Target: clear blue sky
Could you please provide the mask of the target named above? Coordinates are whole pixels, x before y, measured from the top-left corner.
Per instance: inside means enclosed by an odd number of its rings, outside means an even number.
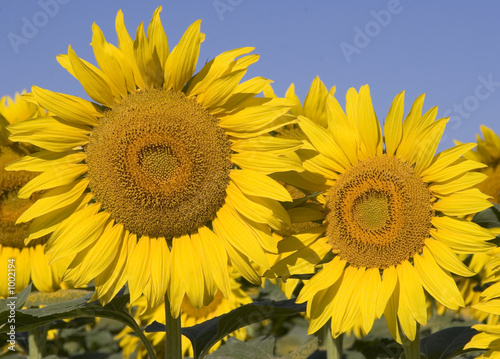
[[[118,8],[123,10],[127,27],[133,36],[139,22],[149,23],[154,9],[163,4],[162,20],[171,44],[175,44],[189,24],[199,18],[203,19],[202,30],[206,34],[199,60],[201,64],[228,49],[253,45],[262,59],[252,67],[247,76],[262,76],[272,79],[278,95],[283,95],[291,82],[295,83],[298,95],[303,100],[314,77],[318,75],[328,87],[336,85],[339,102],[344,103],[346,89],[369,83],[378,119],[384,118],[395,95],[402,90],[406,90],[407,106],[421,93],[426,92],[425,109],[439,105],[438,117],[452,116],[439,150],[452,146],[453,138],[465,142],[474,140],[480,124],[485,124],[500,133],[500,2],[495,0],[471,1],[444,0],[440,1],[396,0],[367,1],[229,0],[136,1],[100,0],[0,0],[0,95],[14,93],[34,85],[60,92],[87,97],[78,82],[56,63],[56,55],[66,52],[70,43],[80,57],[95,63],[90,44],[92,23],[96,21],[109,41],[116,44],[114,21]]]

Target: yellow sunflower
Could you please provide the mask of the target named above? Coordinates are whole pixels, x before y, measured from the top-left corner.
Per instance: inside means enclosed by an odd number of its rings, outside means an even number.
[[[241,286],[232,275],[230,279],[231,292],[229,297],[225,298],[219,290],[215,296],[214,300],[206,306],[200,308],[196,308],[190,303],[189,298],[185,296],[181,306],[181,323],[182,327],[190,327],[226,313],[241,306],[252,302],[251,298],[241,289]],[[132,304],[137,308],[135,318],[137,322],[141,327],[146,326],[155,321],[161,323],[165,323],[165,314],[162,305],[155,309],[147,309],[146,299],[142,297]],[[125,358],[129,358],[137,349],[137,358],[147,358],[147,352],[137,336],[131,335],[132,331],[127,326],[116,338],[121,338],[119,343]],[[166,332],[146,333],[146,336],[154,346],[158,357],[164,357],[165,345],[164,346]],[[194,354],[190,340],[186,337],[182,336],[182,352],[184,357],[192,357]],[[238,339],[244,340],[248,337],[244,327],[230,334]],[[224,341],[219,341],[211,348],[210,352],[214,352]]]
[[[5,96],[0,99],[0,265],[0,276],[8,279],[9,263],[13,264],[15,268],[15,287],[9,287],[7,280],[0,281],[0,297],[7,297],[19,292],[23,289],[32,281],[38,290],[44,292],[55,291],[65,285],[61,283],[61,278],[68,263],[63,261],[49,265],[48,259],[44,254],[43,245],[48,238],[43,237],[25,246],[24,241],[28,234],[29,223],[15,224],[20,215],[40,196],[34,195],[23,198],[18,197],[18,190],[37,175],[34,173],[25,171],[13,172],[7,172],[4,168],[7,164],[33,152],[37,149],[30,144],[12,142],[8,140],[8,132],[5,128],[11,124],[20,123],[24,121],[42,116],[45,111],[37,106],[23,100],[20,94],[16,94],[15,99]]]
[[[450,272],[466,277],[474,274],[457,258],[457,253],[485,252],[495,245],[486,242],[494,237],[489,231],[458,217],[490,207],[489,197],[473,187],[485,178],[484,174],[470,171],[485,166],[479,162],[459,158],[475,144],[460,145],[434,155],[448,119],[435,120],[437,108],[432,108],[422,115],[424,94],[417,99],[403,122],[404,92],[396,95],[385,121],[384,136],[373,108],[368,86],[362,86],[359,92],[351,88],[347,93],[346,113],[332,95],[326,95],[326,127],[304,116],[299,116],[299,125],[310,141],[308,149],[316,154],[307,158],[307,170],[323,177],[328,189],[316,198],[325,206],[316,214],[324,220],[323,225],[286,238],[283,247],[300,255],[287,257],[273,268],[276,273],[286,276],[297,272],[297,267],[308,267],[329,252],[334,256],[301,290],[296,302],[307,302],[307,315],[310,319],[309,333],[314,333],[330,319],[333,337],[358,327],[368,334],[375,320],[384,314],[393,338],[401,342],[400,329],[410,341],[415,339],[417,323],[426,324],[427,316],[424,290],[447,308],[456,309],[465,304]]]
[[[72,48],[57,58],[63,67],[78,79],[87,93],[95,102],[34,87],[30,99],[50,111],[53,115],[10,126],[13,140],[30,142],[44,149],[9,166],[9,170],[30,169],[44,172],[21,189],[20,196],[25,198],[35,191],[46,190],[45,194],[19,218],[18,223],[33,220],[29,241],[52,232],[46,248],[52,262],[68,257],[72,261],[64,278],[79,286],[94,279],[97,298],[107,303],[127,281],[133,302],[143,294],[151,307],[162,302],[167,291],[173,317],[178,316],[185,294],[197,309],[211,302],[219,289],[225,297],[230,296],[230,282],[226,264],[229,260],[249,281],[260,284],[261,278],[251,265],[253,261],[263,268],[270,268],[266,253],[277,251],[270,231],[289,223],[289,217],[278,201],[291,201],[289,193],[268,175],[279,171],[302,170],[300,163],[282,155],[293,149],[288,142],[269,136],[268,132],[297,120],[289,114],[290,100],[256,97],[271,81],[259,77],[240,82],[250,64],[258,60],[258,55],[248,55],[252,48],[230,50],[216,57],[195,74],[200,45],[205,36],[200,31],[200,19],[191,25],[171,52],[160,19],[161,6],[154,13],[146,35],[142,23],[133,41],[124,26],[123,13],[119,11],[116,20],[118,47],[109,44],[97,25],[93,25],[92,46],[99,68],[77,57]]]
[[[487,350],[484,354],[478,357],[478,359],[491,358],[500,358],[500,325],[496,324],[477,324],[472,327],[480,332],[480,333],[474,336],[464,349],[483,349]],[[497,278],[496,283],[484,290],[481,294],[481,301],[472,306],[476,310],[485,313],[485,315],[498,317],[500,314],[500,283]],[[493,259],[497,275],[499,274],[500,260],[498,254],[496,254]]]
[[[500,138],[495,132],[482,124],[481,129],[484,139],[481,139],[480,135],[477,135],[477,148],[464,154],[465,158],[477,161],[485,164],[489,166],[480,170],[489,177],[477,186],[482,192],[491,196],[492,197],[491,201],[499,205],[500,181]]]

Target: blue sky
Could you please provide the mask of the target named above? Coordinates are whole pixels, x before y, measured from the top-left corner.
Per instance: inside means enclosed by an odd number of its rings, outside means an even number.
[[[246,76],[263,76],[273,80],[276,93],[283,96],[290,83],[295,83],[297,95],[303,100],[314,77],[319,76],[328,87],[337,86],[337,97],[343,105],[347,88],[369,84],[376,112],[380,120],[384,118],[395,95],[406,89],[406,109],[420,93],[427,93],[424,109],[439,105],[438,117],[451,117],[439,150],[452,146],[454,138],[463,142],[474,141],[480,125],[485,124],[500,133],[500,2],[492,0],[478,2],[450,0],[434,1],[403,0],[359,1],[237,0],[128,1],[108,0],[0,0],[0,95],[9,95],[33,85],[88,98],[78,82],[56,63],[56,55],[66,52],[70,43],[80,57],[95,63],[90,44],[92,23],[96,22],[102,29],[108,41],[116,44],[114,21],[117,10],[122,8],[129,31],[132,35],[140,22],[149,23],[154,10],[159,4],[163,6],[162,19],[172,48],[189,24],[197,19],[202,18],[202,31],[206,33],[199,60],[200,65],[224,51],[242,46],[254,46],[261,57]]]

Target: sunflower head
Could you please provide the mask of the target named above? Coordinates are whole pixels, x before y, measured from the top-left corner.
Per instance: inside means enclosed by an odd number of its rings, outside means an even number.
[[[16,271],[16,293],[24,289],[31,280],[38,290],[44,292],[50,292],[58,289],[62,286],[61,279],[64,268],[68,263],[64,261],[54,265],[49,265],[48,258],[44,255],[43,246],[48,237],[41,237],[28,245],[25,245],[25,240],[28,236],[31,222],[16,223],[21,216],[41,195],[35,194],[21,198],[18,191],[36,177],[37,173],[26,170],[12,172],[5,169],[8,165],[34,153],[39,149],[29,143],[21,142],[13,142],[9,140],[7,126],[14,123],[22,124],[39,117],[45,114],[45,110],[34,104],[25,100],[29,95],[16,94],[14,99],[7,96],[0,99],[0,262],[5,263],[10,259],[15,259]],[[10,293],[6,284],[0,285],[0,297],[8,297]],[[0,272],[7,276],[7,266],[0,268]]]
[[[412,341],[415,335],[416,323],[425,324],[427,319],[425,292],[447,307],[455,310],[465,304],[450,272],[466,277],[474,274],[457,257],[458,253],[486,252],[494,246],[486,241],[494,237],[491,232],[463,219],[464,215],[476,212],[491,206],[485,195],[473,187],[485,179],[485,174],[472,171],[483,166],[475,161],[462,158],[463,154],[473,148],[475,144],[463,144],[434,155],[448,119],[436,119],[437,107],[422,113],[424,95],[417,99],[404,119],[404,91],[395,97],[386,119],[383,131],[373,108],[368,86],[363,86],[360,90],[350,89],[346,97],[346,112],[334,97],[323,90],[324,117],[316,114],[316,121],[299,114],[299,126],[308,139],[301,150],[297,151],[307,171],[302,174],[304,181],[310,173],[324,178],[327,188],[316,187],[317,201],[322,204],[322,227],[307,229],[282,240],[289,255],[273,268],[285,276],[309,267],[330,252],[329,258],[299,293],[298,302],[308,302],[307,313],[311,321],[309,332],[315,332],[331,318],[332,333],[335,337],[353,328],[367,334],[375,319],[384,314],[392,334],[398,341],[402,330]],[[311,183],[321,183],[312,176]],[[310,153],[303,156],[305,147]],[[314,191],[314,185],[307,186]]]
[[[94,280],[97,297],[106,303],[128,282],[132,302],[144,294],[151,308],[157,306],[168,292],[173,314],[177,318],[185,296],[197,308],[210,303],[219,291],[226,297],[230,294],[229,277],[226,266],[228,261],[251,282],[261,283],[260,268],[269,269],[268,254],[278,250],[270,232],[290,225],[290,217],[278,201],[291,201],[289,193],[270,176],[279,172],[303,171],[300,161],[291,154],[300,142],[281,139],[269,135],[277,128],[296,122],[296,118],[288,113],[293,104],[291,100],[258,96],[271,82],[259,77],[242,81],[248,67],[258,59],[258,55],[250,54],[253,48],[241,48],[227,51],[205,64],[199,72],[195,73],[200,48],[205,36],[200,31],[200,20],[194,22],[186,31],[177,45],[171,49],[161,23],[159,6],[146,30],[140,24],[135,40],[130,37],[120,10],[116,19],[118,46],[108,43],[97,25],[93,26],[92,45],[98,67],[79,58],[70,46],[67,54],[57,57],[62,66],[78,79],[93,102],[33,86],[33,100],[53,114],[24,124],[10,125],[11,140],[22,140],[43,148],[40,152],[9,166],[9,170],[38,168],[42,173],[20,192],[22,197],[44,190],[42,197],[19,218],[18,222],[33,221],[29,240],[51,233],[46,249],[54,263],[64,258],[72,263],[64,277],[78,287]]]

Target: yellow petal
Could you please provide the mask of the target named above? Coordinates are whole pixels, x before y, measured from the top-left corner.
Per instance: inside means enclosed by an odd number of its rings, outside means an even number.
[[[485,174],[477,172],[468,172],[458,178],[442,183],[436,183],[429,186],[430,190],[440,195],[446,195],[461,191],[469,188],[475,186],[489,177]]]
[[[352,123],[347,118],[338,101],[331,95],[327,95],[326,107],[327,113],[328,129],[332,135],[335,141],[344,152],[351,164],[356,164],[358,161],[357,151],[358,153],[358,143],[360,140],[356,129]]]
[[[377,302],[377,312],[376,310],[377,317],[380,317],[385,311],[389,301],[393,294],[395,290],[397,283],[397,272],[394,266],[384,269],[382,277],[382,281],[378,295],[376,300]]]
[[[269,177],[258,172],[246,169],[240,170],[232,170],[230,173],[230,178],[239,187],[241,191],[249,195],[264,197],[282,201],[293,201],[287,190],[280,184]]]
[[[433,206],[434,210],[440,211],[449,216],[463,216],[472,213],[476,213],[492,206],[492,204],[476,189],[471,190],[465,190],[460,192],[454,193],[439,200]]]
[[[85,285],[104,271],[113,261],[123,241],[123,237],[125,233],[123,226],[121,224],[113,225],[113,221],[109,221],[107,226],[100,237],[93,246],[81,252],[79,252],[68,268],[65,278],[74,283],[76,287]]]
[[[253,132],[261,128],[270,124],[274,120],[285,114],[290,108],[291,103],[287,100],[279,98],[267,99],[269,98],[256,98],[248,100],[246,107],[225,116],[218,116],[219,120],[219,125],[223,128],[232,131],[249,131]]]
[[[375,114],[368,85],[365,85],[360,88],[357,104],[357,125],[359,133],[363,133],[362,140],[365,143],[369,156],[382,155],[382,138],[380,124]]]
[[[350,163],[341,148],[334,142],[332,137],[328,131],[305,117],[299,115],[299,125],[300,127],[308,137],[312,144],[321,154],[326,156],[333,161],[338,163],[343,169],[350,168]]]
[[[303,111],[305,116],[320,125],[326,128],[327,127],[326,112],[326,99],[328,94],[328,90],[321,80],[316,76],[311,85],[308,93],[304,101]]]
[[[145,286],[150,278],[151,268],[151,263],[150,259],[151,251],[151,239],[146,236],[142,236],[132,250],[128,253],[127,266],[128,285],[130,294],[130,301],[133,302],[143,294]]]
[[[119,47],[120,51],[124,54],[124,58],[128,60],[128,62],[132,69],[134,76],[135,82],[139,88],[143,89],[147,88],[146,84],[143,79],[135,58],[134,49],[134,44],[125,26],[124,21],[123,14],[121,10],[119,10],[116,18],[115,25],[118,38]]]
[[[425,290],[439,302],[452,310],[456,310],[460,307],[464,307],[465,305],[464,301],[458,289],[454,279],[447,272],[446,274],[434,260],[428,249],[424,247],[423,250],[423,257],[417,254],[413,257],[414,261],[415,267],[419,275]]]
[[[402,135],[402,125],[404,110],[404,98],[406,92],[402,91],[395,97],[391,105],[391,107],[385,121],[384,127],[386,147],[386,153],[389,155],[394,155],[401,141]]]
[[[309,323],[308,333],[309,335],[314,333],[323,327],[328,320],[332,317],[333,311],[333,307],[334,299],[337,293],[337,291],[342,281],[339,281],[339,283],[335,284],[331,287],[323,290],[317,293],[308,304],[308,313],[310,324]]]
[[[464,154],[466,153],[476,146],[478,144],[470,143],[466,143],[453,147],[442,152],[435,156],[429,166],[421,172],[421,177],[431,176],[434,174],[438,174],[444,169],[457,160]]]
[[[444,130],[449,118],[444,118],[437,121],[430,126],[429,127],[420,138],[418,142],[418,154],[416,160],[416,164],[415,169],[416,173],[420,173],[429,166],[433,158],[438,145],[443,134]]]
[[[170,252],[166,239],[161,237],[151,241],[151,272],[152,274],[150,279],[153,291],[151,298],[149,298],[149,307],[154,307],[162,303],[167,292],[170,278]]]
[[[151,51],[153,55],[153,58],[157,58],[162,67],[162,69],[165,64],[169,53],[169,48],[168,41],[167,37],[160,19],[160,14],[162,10],[162,6],[159,6],[154,12],[152,19],[148,27],[147,34],[148,43],[151,47]]]
[[[299,161],[272,153],[253,151],[255,152],[247,151],[231,155],[231,161],[242,168],[262,173],[263,174],[269,174],[277,172],[295,171],[300,172],[304,171],[304,170]]]
[[[50,112],[66,120],[77,124],[95,126],[98,124],[98,118],[102,117],[102,113],[99,111],[99,107],[96,105],[79,97],[54,92],[35,86],[32,87],[32,92],[36,100],[39,104]]]
[[[425,244],[429,251],[433,256],[435,261],[443,268],[453,273],[457,274],[461,276],[468,277],[475,275],[475,273],[468,268],[447,245],[431,238],[425,240]]]
[[[27,142],[39,147],[56,152],[60,152],[67,151],[79,146],[82,146],[88,143],[88,135],[91,130],[86,126],[70,126],[53,117],[48,116],[31,120],[27,120],[7,127],[12,134],[10,137],[11,141]]]
[[[295,140],[281,138],[273,136],[266,135],[248,139],[240,140],[233,140],[231,146],[233,150],[237,152],[250,151],[261,151],[279,154],[287,153],[296,150],[302,146],[302,142]]]
[[[254,49],[250,47],[245,47],[224,52],[205,64],[203,68],[195,75],[190,83],[188,90],[186,91],[186,95],[190,96],[195,96],[204,93],[209,85],[218,78],[228,71],[234,71],[234,59],[250,52]],[[268,79],[265,83],[269,83]],[[243,93],[247,91],[239,91]],[[238,85],[242,86],[243,84]]]
[[[400,308],[403,302],[408,309],[413,318],[421,324],[425,325],[427,320],[427,316],[424,293],[420,279],[416,270],[409,262],[405,260],[396,267],[397,271],[400,288]]]
[[[103,305],[107,304],[118,292],[125,284],[127,279],[126,274],[126,264],[128,252],[129,236],[128,230],[126,231],[123,242],[115,253],[115,257],[112,263],[100,274],[94,279],[96,290],[92,300],[99,299]]]
[[[34,219],[31,223],[29,229],[29,237],[25,241],[25,246],[34,239],[44,236],[53,232],[58,225],[60,223],[71,216],[74,212],[78,211],[87,205],[93,197],[93,195],[89,193],[84,193],[75,201],[67,206],[63,207],[40,216]]]
[[[88,168],[86,164],[74,164],[72,165],[67,165],[50,169],[40,174],[31,180],[19,190],[18,195],[19,198],[29,198],[33,192],[50,189],[54,187],[66,185],[72,182],[87,171]]]
[[[363,297],[361,299],[362,328],[366,334],[371,330],[373,325],[374,321],[377,317],[376,310],[377,312],[377,302],[373,299],[377,297],[381,284],[381,280],[379,270],[378,268],[370,268],[365,271],[364,276],[365,277],[361,279],[360,283],[364,285]]]
[[[421,177],[424,182],[443,182],[454,178],[465,173],[476,169],[488,167],[485,164],[478,162],[470,160],[461,159],[456,161],[456,163],[443,169],[438,173],[432,173]]]
[[[164,87],[167,89],[171,89],[174,91],[180,91],[191,77],[194,73],[198,59],[201,41],[201,37],[200,30],[201,20],[197,20],[188,28],[177,45],[168,57],[165,65],[164,82]]]
[[[141,23],[137,29],[136,38],[134,41],[134,53],[137,64],[147,88],[158,87],[163,83],[163,73],[162,68],[159,63],[155,63],[153,57],[152,50],[147,41],[144,31],[143,23]]]
[[[16,223],[22,223],[27,222],[35,218],[64,207],[68,206],[78,200],[88,185],[89,180],[85,178],[78,181],[75,181],[65,186],[59,187],[48,191],[19,217]]]
[[[111,108],[114,106],[115,98],[113,91],[107,80],[107,76],[103,72],[96,68],[92,68],[79,59],[73,50],[70,45],[68,49],[68,54],[71,65],[76,77],[82,85],[87,94],[95,101]]]
[[[224,247],[222,240],[209,229],[205,227],[201,227],[198,231],[201,239],[201,244],[203,252],[203,257],[211,270],[211,274],[213,279],[223,294],[225,298],[229,298],[230,294],[229,277],[228,268],[227,264],[228,260],[227,253]]]
[[[190,236],[184,236],[174,243],[174,246],[178,246],[178,248],[173,247],[172,251],[173,259],[176,263],[176,269],[178,272],[172,274],[179,275],[183,283],[188,297],[192,305],[196,308],[203,306],[204,285],[203,278],[203,268],[200,260],[201,256],[201,253],[197,252]]]
[[[103,231],[109,218],[109,213],[103,212],[96,214],[94,213],[99,209],[99,205],[94,204],[74,214],[64,222],[53,232],[46,245],[46,253],[51,255],[50,262],[52,263],[61,258],[74,255],[91,245],[99,238]]]
[[[112,45],[108,44],[100,28],[94,23],[92,26],[93,33],[91,45],[93,49],[96,60],[99,67],[109,78],[110,80],[120,93],[121,97],[125,97],[127,94],[127,82],[123,73],[121,67],[113,50]]]
[[[341,260],[339,256],[336,256],[332,261],[328,263],[316,274],[305,284],[296,300],[297,303],[302,303],[311,300],[313,296],[317,293],[325,289],[334,285],[340,277],[344,269],[346,264],[346,260]]]
[[[4,169],[8,171],[12,171],[25,170],[35,172],[43,172],[52,168],[68,164],[75,164],[81,162],[86,158],[86,153],[77,151],[53,152],[44,150],[42,151],[29,154],[16,161],[10,162]]]
[[[237,249],[253,260],[262,267],[266,269],[270,267],[268,259],[263,251],[250,227],[245,222],[229,205],[227,205],[222,207],[217,214],[217,218],[212,222],[216,233],[223,237]]]
[[[210,111],[211,109],[222,106],[229,98],[233,93],[235,89],[245,74],[247,70],[241,70],[226,74],[218,78],[209,85],[207,86],[206,91],[200,94],[196,98],[199,104]]]

